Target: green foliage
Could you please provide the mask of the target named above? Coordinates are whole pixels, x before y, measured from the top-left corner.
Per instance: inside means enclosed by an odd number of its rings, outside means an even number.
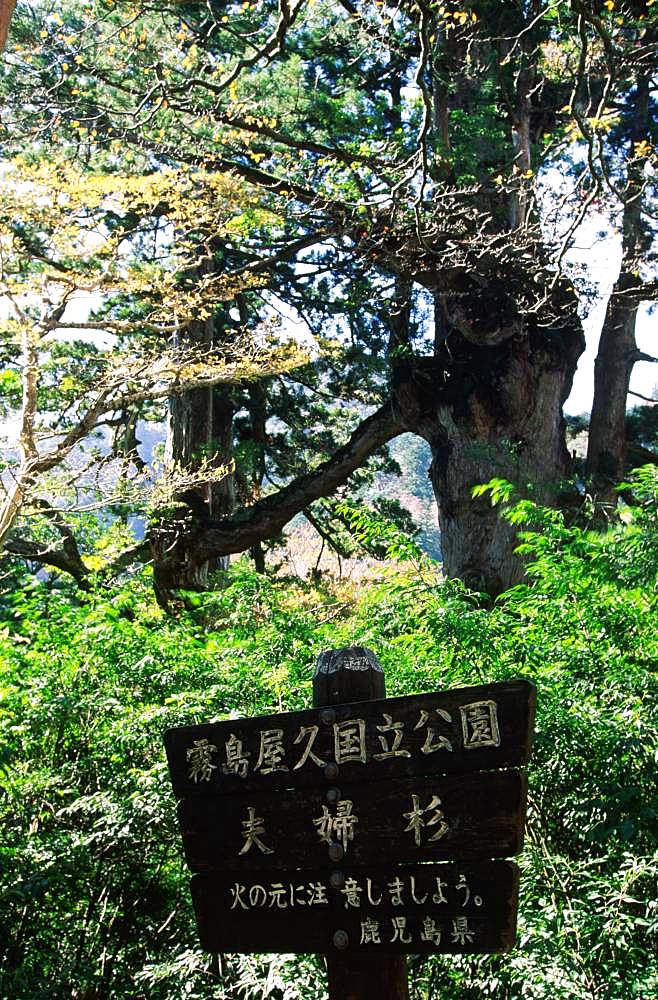
[[[507,956],[411,960],[412,998],[446,998],[650,1000],[658,989],[655,828],[657,724],[655,716],[657,496],[656,470],[635,473],[630,485],[636,501],[606,535],[565,521],[562,516],[526,501],[515,504],[505,483],[494,484],[518,530],[529,564],[529,579],[486,609],[456,581],[442,581],[426,562],[421,572],[397,569],[369,586],[325,583],[321,587],[255,574],[242,561],[234,564],[221,591],[196,597],[194,609],[177,620],[167,619],[152,601],[147,572],[121,587],[81,597],[44,583],[31,583],[0,602],[0,997],[15,1000],[61,1000],[75,996],[160,1000],[270,997],[311,1000],[325,995],[322,963],[311,957],[205,956],[198,949],[161,740],[167,726],[309,706],[314,659],[321,650],[359,642],[375,649],[384,664],[390,695],[524,676],[538,687],[537,733],[529,773],[529,808],[517,947]],[[381,537],[374,514],[345,509],[357,531],[396,547],[397,538]]]
[[[334,509],[342,519],[357,542],[368,552],[379,558],[391,560],[407,560],[415,564],[422,562],[424,554],[410,536],[410,532],[414,527],[412,518],[397,501],[381,498],[370,508],[345,500],[335,503]]]
[[[22,390],[22,385],[19,373],[8,368],[0,371],[0,415],[6,417],[12,409],[16,408],[20,405]]]

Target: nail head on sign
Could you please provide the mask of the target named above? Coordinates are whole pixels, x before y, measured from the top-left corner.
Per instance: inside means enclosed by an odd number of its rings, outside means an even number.
[[[334,762],[330,762],[325,766],[324,770],[324,774],[327,779],[332,780],[336,778],[339,773],[339,769],[338,765]]]
[[[344,849],[340,844],[336,843],[331,843],[329,846],[329,858],[333,861],[341,861],[344,855]]]
[[[336,871],[331,873],[329,881],[331,886],[336,889],[341,889],[344,885],[345,881],[345,877],[343,873],[339,871]]]
[[[333,936],[333,943],[335,947],[339,950],[343,950],[347,948],[349,943],[349,938],[347,933],[344,930],[340,929],[336,930]]]
[[[330,708],[324,708],[320,713],[319,717],[322,724],[326,725],[330,725],[334,723],[336,719],[336,713],[334,709]]]
[[[328,803],[337,803],[341,798],[341,790],[335,787],[333,787],[328,789],[326,795],[326,799]]]

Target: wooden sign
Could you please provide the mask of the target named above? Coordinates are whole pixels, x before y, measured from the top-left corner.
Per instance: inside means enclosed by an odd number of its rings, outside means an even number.
[[[313,680],[314,710],[174,728],[164,736],[187,862],[193,873],[192,892],[202,947],[211,952],[322,952],[326,955],[329,1000],[408,1000],[404,954],[504,952],[514,945],[519,869],[505,858],[521,851],[526,805],[526,779],[517,769],[528,760],[535,712],[535,686],[523,680],[386,700],[382,668],[372,651],[358,646],[321,653]]]
[[[170,729],[164,736],[174,792],[178,797],[211,796],[306,786],[329,782],[378,781],[424,774],[454,773],[520,766],[527,761],[534,717],[535,687],[526,681],[515,681],[430,694],[352,703],[297,712]]]
[[[209,952],[314,952],[381,955],[400,953],[479,953],[508,951],[514,942],[518,888],[518,868],[511,862],[491,862],[478,865],[429,865],[396,869],[364,868],[325,872],[290,872],[271,878],[247,873],[234,876],[220,873],[193,876],[192,892],[202,947]]]
[[[526,780],[519,772],[511,771],[444,777],[424,777],[383,782],[376,781],[322,788],[284,790],[256,795],[183,799],[178,808],[186,860],[192,871],[231,869],[238,871],[328,868],[343,860],[351,865],[507,857],[521,850],[526,801]]]

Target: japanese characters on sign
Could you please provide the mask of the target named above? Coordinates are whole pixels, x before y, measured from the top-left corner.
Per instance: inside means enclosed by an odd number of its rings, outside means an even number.
[[[518,884],[518,869],[510,862],[490,862],[479,865],[433,865],[388,871],[380,869],[350,869],[319,878],[296,872],[274,880],[250,875],[239,877],[213,875],[195,876],[191,884],[203,945],[211,950],[243,950],[246,936],[249,950],[323,950],[332,941],[361,950],[410,951],[480,952],[505,950],[513,941]],[[231,919],[217,920],[220,913],[229,914]]]
[[[281,909],[330,905],[328,894],[333,887],[342,896],[344,909],[370,907],[403,907],[409,904],[431,907],[448,904],[448,882],[444,879],[449,873],[454,878],[451,887],[453,897],[459,896],[459,902],[463,910],[472,900],[472,905],[478,908],[483,906],[484,901],[481,895],[472,892],[464,872],[460,870],[458,875],[448,871],[448,866],[436,867],[415,869],[413,873],[403,868],[379,882],[369,875],[361,875],[360,870],[346,877],[341,874],[339,880],[325,877],[322,881],[302,880],[304,876],[297,876],[294,881],[265,882],[261,884],[250,879],[245,883],[236,880],[228,886],[230,897],[230,910]]]
[[[384,790],[379,783],[352,784],[336,787],[276,791],[256,795],[185,799],[178,808],[186,859],[192,871],[206,871],[223,866],[236,869],[328,868],[345,857],[350,864],[375,863],[386,860],[406,861],[504,857],[517,853],[521,846],[525,803],[525,778],[515,771],[471,775],[399,779],[387,782]]]
[[[321,783],[329,770],[337,768],[345,780],[373,779],[424,773],[445,773],[524,764],[528,751],[528,736],[534,710],[534,688],[521,681],[436,694],[358,703],[353,705],[169,730],[165,738],[174,788],[177,795],[204,795]]]
[[[364,953],[499,952],[510,948],[514,940],[518,885],[517,866],[500,860],[518,853],[522,845],[527,783],[517,768],[527,760],[534,715],[534,687],[523,681],[424,695],[341,704],[306,711],[168,730],[165,739],[187,864],[194,873],[192,889],[202,946],[210,951],[344,951]]]
[[[321,728],[317,725],[301,725],[290,746],[285,746],[284,728],[262,729],[256,734],[257,753],[244,749],[242,740],[232,731],[223,739],[222,751],[207,738],[195,739],[186,754],[188,779],[195,783],[210,782],[219,765],[222,774],[246,777],[250,769],[250,757],[256,756],[253,773],[263,775],[296,771],[308,763],[323,769],[330,761],[340,765],[352,762],[367,764],[369,760],[382,761],[398,757],[411,758],[412,752],[403,744],[405,721],[393,721],[392,714],[383,712],[383,724],[374,725],[382,751],[368,754],[366,739],[366,720],[360,717],[350,718],[332,724],[332,745],[323,760],[312,750]],[[458,738],[465,749],[500,746],[497,703],[488,700],[460,706],[461,725]],[[421,708],[413,732],[422,730],[424,738],[418,752],[425,755],[454,749],[449,727],[444,726],[449,735],[440,734],[438,722],[452,723],[452,716],[445,710],[437,709],[433,726],[431,713]],[[301,744],[299,754],[291,752],[297,744]]]

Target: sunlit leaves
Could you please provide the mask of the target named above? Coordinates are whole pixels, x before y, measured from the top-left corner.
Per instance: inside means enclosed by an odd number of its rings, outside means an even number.
[[[210,999],[220,994],[285,995],[292,1000],[316,1000],[325,995],[325,971],[307,958],[226,957],[212,968],[199,949],[162,747],[162,731],[169,726],[309,707],[314,660],[321,650],[362,643],[374,649],[384,664],[389,695],[423,692],[525,676],[538,686],[535,742],[528,768],[529,816],[523,853],[517,946],[507,956],[436,956],[410,965],[411,990],[432,1000],[455,1000],[476,989],[484,996],[540,1000],[595,996],[611,1000],[650,997],[655,991],[655,744],[656,592],[645,582],[625,583],[636,555],[622,552],[626,527],[617,534],[619,577],[604,580],[598,557],[607,540],[545,519],[538,508],[528,534],[552,540],[530,585],[510,592],[489,609],[459,585],[397,571],[375,581],[325,580],[322,585],[255,574],[239,561],[214,595],[195,595],[195,607],[176,620],[165,617],[152,599],[145,573],[81,599],[47,584],[17,588],[0,606],[0,746],[2,853],[0,872],[0,949],[13,946],[20,931],[25,962],[1,965],[6,993],[40,998],[44,972],[48,970],[48,997],[66,997],[72,984],[103,985],[119,996],[129,996],[137,981],[155,1000]],[[656,494],[655,469],[634,479],[639,505],[632,508],[640,545],[648,543]],[[367,511],[360,519],[366,533],[375,525]]]
[[[248,223],[243,211],[249,206],[242,187],[233,179],[200,170],[162,170],[145,175],[80,171],[65,159],[50,159],[32,165],[20,159],[5,168],[0,233],[3,285],[10,295],[30,295],[34,281],[47,280],[51,296],[70,296],[76,287],[87,292],[118,292],[151,300],[152,322],[170,320],[183,322],[202,310],[210,310],[234,294],[241,284],[214,274],[187,285],[179,279],[185,268],[195,265],[207,242],[212,243],[231,222],[244,230]]]

